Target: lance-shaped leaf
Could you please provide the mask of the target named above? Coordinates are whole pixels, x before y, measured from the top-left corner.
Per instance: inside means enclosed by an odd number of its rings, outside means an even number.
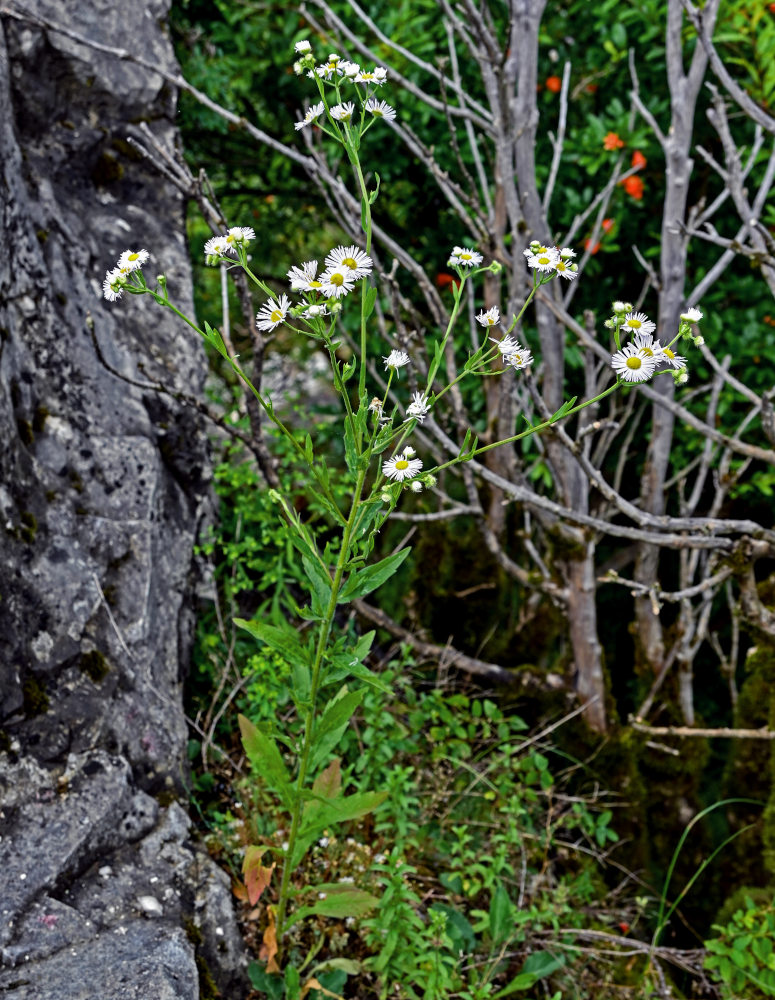
[[[290,664],[297,664],[309,667],[310,663],[310,653],[299,642],[297,633],[288,625],[275,626],[247,620],[235,618],[233,623],[246,631],[259,641],[263,642],[278,653]]]
[[[331,594],[331,580],[327,572],[318,560],[303,555],[302,562],[307,575],[307,580],[310,586],[311,606],[313,613],[321,615],[325,614]]]
[[[269,867],[261,864],[262,858],[268,848],[252,845],[247,848],[242,868],[250,904],[255,905],[264,891],[269,885],[276,864],[272,863]]]
[[[286,808],[292,808],[294,790],[286,767],[279,750],[273,738],[253,724],[246,717],[239,715],[239,723],[243,746],[251,763],[278,795]]]
[[[315,915],[336,918],[343,918],[361,916],[371,911],[378,903],[378,899],[371,894],[350,884],[323,884],[309,888],[322,896],[313,905],[300,907],[286,924],[286,929],[307,916]]]
[[[349,576],[338,597],[338,603],[345,603],[362,597],[374,590],[393,575],[412,549],[408,547],[398,552],[393,554],[373,565],[353,571]]]
[[[575,396],[563,403],[561,407],[550,417],[550,422],[553,423],[567,414],[573,407],[577,398]]]
[[[324,801],[317,799],[309,800],[305,806],[299,833],[293,855],[290,862],[293,869],[299,864],[311,844],[326,828],[336,824],[356,819],[371,812],[384,802],[388,792],[361,792],[347,797]]]
[[[353,714],[363,699],[365,692],[364,688],[348,692],[345,685],[327,705],[314,732],[311,760],[311,766],[313,770],[322,762],[339,742]]]

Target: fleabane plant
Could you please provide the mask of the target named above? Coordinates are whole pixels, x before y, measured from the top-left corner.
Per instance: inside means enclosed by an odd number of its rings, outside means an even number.
[[[267,334],[282,326],[317,343],[329,358],[331,381],[340,398],[349,504],[343,509],[331,486],[332,472],[308,435],[302,442],[229,351],[219,331],[205,322],[203,328],[172,303],[163,273],[150,285],[142,272],[151,258],[147,249],[125,251],[104,278],[103,292],[111,302],[129,295],[150,295],[160,306],[171,309],[221,355],[256,398],[265,415],[287,440],[329,522],[317,531],[299,513],[293,497],[270,491],[284,530],[307,574],[308,602],[297,614],[313,626],[300,632],[287,620],[235,622],[289,664],[293,702],[302,728],[298,738],[279,724],[268,730],[240,717],[242,741],[253,767],[277,798],[277,826],[287,832],[281,847],[274,841],[248,847],[243,868],[250,902],[269,895],[265,941],[268,971],[276,971],[283,959],[283,940],[294,923],[307,917],[353,917],[365,913],[378,901],[351,881],[299,887],[291,879],[312,844],[334,825],[354,821],[380,806],[387,793],[378,791],[347,794],[335,750],[368,685],[382,687],[381,680],[364,665],[375,633],[368,633],[353,644],[333,628],[337,608],[366,596],[394,575],[410,552],[407,548],[375,561],[373,553],[378,533],[403,494],[434,489],[439,472],[541,431],[615,391],[667,372],[680,383],[687,379],[687,361],[672,349],[678,339],[701,341],[691,332],[702,315],[694,308],[683,314],[675,337],[664,345],[653,339],[655,325],[628,303],[616,302],[608,324],[616,350],[611,357],[612,383],[602,393],[577,405],[575,396],[542,422],[480,448],[472,428],[450,460],[429,468],[413,433],[433,416],[444,395],[465,378],[523,377],[533,364],[533,355],[517,328],[539,288],[554,280],[574,281],[578,274],[574,249],[531,243],[524,251],[532,286],[519,313],[504,321],[497,306],[482,308],[475,318],[481,339],[452,382],[443,382],[440,371],[470,282],[501,267],[470,245],[453,246],[446,262],[458,276],[451,286],[453,301],[447,324],[434,344],[420,387],[409,390],[403,372],[414,363],[404,344],[387,345],[377,358],[368,358],[367,330],[377,297],[372,253],[372,210],[380,185],[369,191],[360,159],[361,138],[371,127],[389,127],[397,112],[380,96],[388,75],[382,67],[361,67],[332,53],[319,63],[307,41],[296,44],[296,71],[315,81],[316,98],[293,125],[296,130],[318,127],[345,150],[360,200],[363,242],[320,249],[325,257],[291,264],[281,289],[254,273],[250,249],[257,236],[252,228],[238,225],[209,239],[202,250],[209,266],[241,269],[262,296],[255,324]],[[359,347],[351,361],[340,361],[337,327],[344,308],[360,313]],[[383,391],[376,391],[370,371],[384,370]]]

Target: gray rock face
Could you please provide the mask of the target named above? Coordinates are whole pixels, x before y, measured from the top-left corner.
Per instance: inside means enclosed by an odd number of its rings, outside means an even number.
[[[182,200],[126,145],[127,122],[143,120],[166,142],[174,141],[175,96],[157,75],[28,22],[0,18],[0,207],[4,245],[0,261],[0,993],[11,1000],[114,1000],[198,997],[203,962],[229,1000],[244,996],[242,955],[226,877],[192,846],[187,816],[174,799],[185,800],[185,727],[181,688],[192,637],[193,541],[209,506],[207,444],[197,417],[170,397],[124,381],[102,364],[95,342],[110,367],[137,382],[161,381],[171,389],[198,393],[205,375],[204,354],[188,329],[143,297],[106,303],[101,280],[123,249],[145,247],[154,255],[147,275],[165,272],[174,301],[192,312]],[[99,42],[139,53],[155,65],[176,68],[161,25],[169,0],[139,0],[130,11],[110,0],[26,0],[22,8]]]

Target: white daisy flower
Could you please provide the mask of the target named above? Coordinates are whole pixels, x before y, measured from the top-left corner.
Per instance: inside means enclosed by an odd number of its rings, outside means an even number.
[[[567,247],[562,247],[559,252],[561,259],[564,260],[572,259],[576,256],[576,252],[572,249]]]
[[[406,365],[410,362],[410,358],[406,352],[399,350],[393,349],[387,357],[382,356],[386,369],[391,369],[396,370]]]
[[[231,248],[226,235],[214,236],[207,240],[204,246],[204,252],[206,257],[221,257],[230,251]]]
[[[143,249],[138,251],[127,250],[122,253],[118,261],[118,268],[125,274],[141,268],[144,263],[148,260],[150,255],[147,250]]]
[[[389,121],[396,121],[396,113],[394,109],[384,101],[379,101],[375,98],[370,98],[365,105],[365,110],[369,112],[374,116],[383,118]]]
[[[290,301],[284,293],[278,300],[271,299],[261,308],[256,317],[256,323],[259,330],[268,332],[274,329],[284,321],[291,305]]]
[[[327,256],[325,260],[327,268],[349,270],[352,280],[358,280],[372,272],[372,259],[355,245],[346,247],[340,246],[333,249]]]
[[[345,77],[352,79],[354,77],[360,72],[360,66],[356,63],[348,61],[342,61],[339,67]]]
[[[430,411],[430,407],[422,393],[414,391],[411,404],[407,407],[407,417],[417,419],[419,423],[422,423],[427,415]],[[405,449],[404,455],[408,455],[408,449]]]
[[[455,246],[449,259],[450,264],[460,266],[464,266],[468,267],[475,266],[481,263],[483,259],[481,254],[471,249],[463,247]]]
[[[632,311],[632,304],[619,300],[617,300],[612,303],[612,308],[615,313],[626,313]]]
[[[355,78],[355,83],[372,83],[378,85],[384,83],[387,77],[387,70],[381,67],[378,67],[371,71],[361,69]]]
[[[555,265],[555,269],[560,276],[568,280],[572,280],[576,278],[578,273],[575,264],[568,264],[565,259],[560,258]]]
[[[318,261],[309,261],[298,267],[294,266],[287,272],[287,276],[290,282],[292,291],[318,291],[322,289],[322,282],[316,279]]]
[[[405,457],[409,458],[413,458],[416,454],[416,450],[411,446],[409,445],[404,448],[403,453]]]
[[[348,294],[354,287],[355,278],[352,271],[345,267],[339,267],[337,268],[327,268],[320,278],[322,294],[328,298],[339,298]]]
[[[338,121],[346,122],[350,121],[355,110],[354,102],[346,102],[344,103],[333,106],[330,110],[331,117]]]
[[[528,266],[542,272],[546,272],[556,270],[560,259],[559,253],[553,248],[540,248],[538,252],[532,254],[526,257]]]
[[[664,360],[675,369],[685,368],[688,364],[687,358],[675,354],[670,348],[666,347],[661,349],[661,353],[660,360]]]
[[[328,308],[323,304],[313,304],[308,307],[305,314],[310,317],[321,317],[329,314]]]
[[[703,314],[697,307],[691,307],[681,314],[680,318],[686,322],[695,323],[699,322],[703,318]]]
[[[630,331],[634,334],[638,333],[645,334],[653,333],[656,328],[656,324],[648,319],[647,314],[640,312],[630,312],[626,314],[624,323],[622,325],[622,329]]]
[[[109,301],[115,301],[122,297],[124,280],[124,276],[119,268],[115,268],[106,272],[105,278],[103,282],[103,296]]]
[[[510,336],[505,336],[502,340],[498,341],[494,338],[490,338],[490,340],[498,345],[498,349],[503,356],[514,354],[516,352],[522,351],[521,347],[516,339]]]
[[[521,370],[527,367],[533,363],[532,354],[530,350],[517,345],[517,349],[503,357],[504,362],[515,368],[515,370]]]
[[[324,102],[319,102],[319,103],[310,107],[305,114],[304,118],[300,121],[296,122],[294,126],[295,130],[300,130],[315,121],[324,111]]]
[[[641,382],[646,381],[654,374],[655,366],[654,359],[647,356],[633,344],[628,344],[623,349],[612,356],[611,365],[619,378],[628,382]]]
[[[244,246],[249,242],[255,238],[255,232],[253,228],[249,227],[232,227],[226,235],[226,239],[229,244],[230,251],[236,255],[236,247],[240,245]]]
[[[394,479],[400,482],[406,479],[411,479],[418,475],[422,468],[422,461],[417,458],[407,458],[403,452],[384,462],[382,469],[383,474],[389,479]]]
[[[307,40],[301,40],[294,44],[294,49],[296,53],[301,54],[307,53],[311,51],[311,43]]]
[[[656,361],[660,356],[662,349],[659,341],[654,341],[652,332],[645,332],[639,331],[633,334],[632,345],[648,357],[652,357]]]
[[[491,327],[499,324],[500,320],[499,312],[498,308],[494,306],[487,310],[481,312],[476,317],[476,321],[481,325],[485,327]]]

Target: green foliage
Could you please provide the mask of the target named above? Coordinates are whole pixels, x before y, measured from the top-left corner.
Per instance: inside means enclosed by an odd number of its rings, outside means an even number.
[[[705,961],[705,967],[721,985],[721,994],[724,1000],[736,1000],[744,995],[749,1000],[775,996],[775,907],[773,903],[757,906],[750,898],[746,898],[744,908],[736,910],[726,925],[712,925],[718,936],[704,943],[709,954]]]

